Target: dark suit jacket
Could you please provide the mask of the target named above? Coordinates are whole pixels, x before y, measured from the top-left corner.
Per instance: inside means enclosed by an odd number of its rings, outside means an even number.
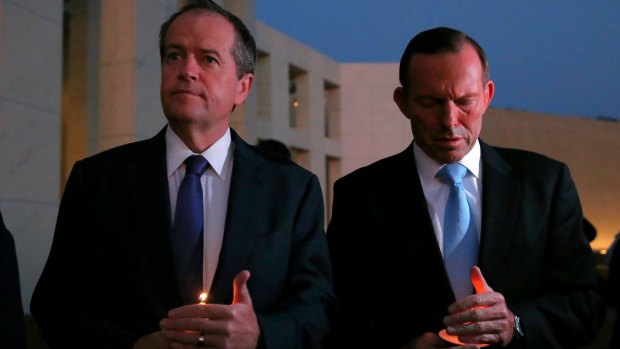
[[[76,163],[68,181],[61,204],[51,253],[33,296],[31,310],[42,331],[44,339],[54,348],[130,348],[138,337],[159,329],[159,322],[169,310],[182,304],[170,246],[171,219],[166,171],[164,130],[152,139],[115,148]],[[317,177],[288,161],[271,160],[262,155],[232,132],[235,149],[224,238],[218,266],[209,295],[209,303],[231,303],[233,278],[240,270],[247,269],[252,273],[248,285],[261,331],[261,346],[268,348],[305,348],[319,342],[328,328],[327,312],[334,302],[331,284],[331,271],[325,239],[322,196]]]
[[[426,332],[437,332],[445,327],[442,322],[448,307],[455,299],[450,286],[413,157],[412,145],[404,151],[353,172],[336,182],[332,218],[327,233],[334,272],[334,288],[341,304],[341,317],[325,344],[329,348],[397,348]],[[593,339],[601,319],[599,298],[594,292],[596,283],[592,252],[581,230],[582,214],[577,192],[565,165],[537,154],[516,150],[493,148],[481,142],[483,171],[481,244],[478,264],[490,286],[505,296],[509,308],[522,318],[527,337],[519,343],[522,348],[569,348]]]
[[[0,214],[0,348],[12,349],[25,348],[24,323],[24,317],[22,305],[18,269],[15,247],[13,239],[10,233],[4,224],[1,213]]]
[[[609,289],[610,305],[616,308],[616,315],[614,328],[612,332],[612,339],[609,348],[612,349],[620,348],[620,248],[617,244],[611,257],[608,281],[607,285]]]

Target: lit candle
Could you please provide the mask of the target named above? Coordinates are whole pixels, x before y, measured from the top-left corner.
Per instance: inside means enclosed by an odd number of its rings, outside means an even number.
[[[207,297],[207,293],[204,292],[199,295],[199,304],[206,304]]]

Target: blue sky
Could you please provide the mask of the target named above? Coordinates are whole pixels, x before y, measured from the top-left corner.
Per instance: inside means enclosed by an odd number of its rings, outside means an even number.
[[[491,106],[564,115],[593,117],[602,116],[620,118],[620,1],[610,0],[581,1],[487,0],[450,1],[446,0],[421,1],[409,0],[256,0],[256,12],[259,20],[300,41],[339,62],[397,62],[411,37],[423,30],[439,26],[448,26],[463,30],[480,43],[487,53],[490,63],[490,74],[496,85],[496,94]]]

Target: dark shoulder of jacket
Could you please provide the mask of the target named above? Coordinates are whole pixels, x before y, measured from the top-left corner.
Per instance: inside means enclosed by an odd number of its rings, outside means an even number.
[[[76,165],[84,166],[109,167],[114,167],[118,165],[134,162],[140,158],[165,158],[165,127],[156,135],[148,139],[128,143],[111,148],[85,158],[76,162]]]
[[[511,148],[508,148],[486,145],[491,149],[495,151],[507,162],[514,168],[526,169],[529,172],[534,169],[544,169],[552,171],[557,170],[567,165],[560,161],[543,154],[527,150]]]
[[[359,168],[345,175],[336,181],[342,183],[356,183],[360,182],[369,184],[372,183],[376,183],[376,184],[389,182],[397,176],[401,175],[408,170],[415,169],[414,162],[413,153],[409,145],[404,151],[381,159],[370,164]]]

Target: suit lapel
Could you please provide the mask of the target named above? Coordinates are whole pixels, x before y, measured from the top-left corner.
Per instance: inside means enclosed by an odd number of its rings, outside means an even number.
[[[517,210],[518,196],[520,192],[520,182],[516,181],[510,177],[511,167],[494,148],[493,148],[480,141],[482,153],[483,175],[483,184],[481,242],[479,257],[479,264],[486,279],[493,288],[493,281],[500,282],[503,276],[501,271],[505,263],[505,259],[509,258],[508,253],[512,238]]]
[[[414,206],[415,212],[424,212],[423,218],[419,218],[421,222],[419,238],[420,246],[425,249],[418,252],[424,255],[423,259],[430,262],[425,266],[429,271],[427,282],[433,282],[440,286],[436,289],[435,293],[440,296],[438,298],[445,301],[446,305],[450,303],[454,300],[454,296],[447,272],[444,265],[444,261],[429,213],[427,204],[419,177],[416,164],[413,161],[415,181],[412,181],[414,185]],[[412,155],[414,150],[411,150]]]
[[[151,139],[143,142],[144,147],[134,161],[129,162],[126,169],[126,178],[128,178],[131,201],[134,206],[133,212],[137,214],[136,232],[138,239],[135,243],[140,247],[136,253],[142,253],[136,260],[138,264],[139,278],[147,278],[146,284],[160,285],[157,290],[143,290],[147,297],[153,297],[150,304],[161,304],[165,309],[169,309],[171,305],[161,300],[172,300],[174,305],[182,304],[170,245],[170,235],[171,223],[166,161],[165,128]]]
[[[391,268],[389,275],[390,280],[395,275],[400,275],[396,281],[392,281],[391,298],[401,297],[395,300],[402,309],[399,313],[403,321],[404,328],[416,328],[428,331],[436,331],[442,327],[442,320],[448,305],[454,301],[454,295],[444,265],[443,259],[431,220],[426,200],[419,177],[412,147],[411,146],[395,157],[395,162],[385,173],[395,173],[385,179],[390,182],[385,195],[390,205],[384,215],[390,217],[386,231],[389,237],[377,236],[379,247],[383,239],[388,241],[383,256],[376,257],[386,259]],[[412,312],[425,312],[424,319],[414,320],[405,317]],[[422,305],[411,301],[411,297],[425,299]],[[386,273],[385,269],[375,271],[381,275]],[[403,289],[403,285],[411,285],[411,287]]]
[[[223,241],[217,268],[210,293],[210,299],[216,303],[230,303],[232,299],[232,282],[235,275],[240,271],[247,268],[246,264],[257,234],[260,230],[261,210],[262,205],[260,198],[264,197],[263,191],[264,183],[259,171],[261,160],[255,156],[249,146],[231,129],[231,135],[235,146],[230,190],[228,200],[227,214]]]
[[[397,175],[396,179],[393,184],[395,189],[392,193],[398,193],[401,198],[398,205],[394,208],[399,213],[394,215],[396,227],[406,227],[409,232],[404,235],[406,243],[400,246],[405,247],[409,256],[413,250],[424,254],[433,261],[441,263],[428,263],[434,265],[443,265],[443,261],[435,235],[433,226],[431,222],[425,197],[422,188],[417,170],[413,153],[412,146],[410,146],[398,156],[398,167],[394,171]],[[402,241],[402,237],[398,237],[396,241]]]

